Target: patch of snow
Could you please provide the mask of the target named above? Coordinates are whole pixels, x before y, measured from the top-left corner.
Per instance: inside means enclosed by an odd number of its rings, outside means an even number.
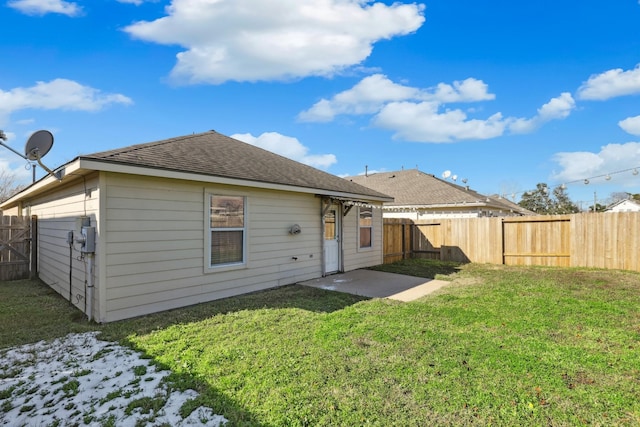
[[[183,420],[178,411],[184,403],[199,396],[194,390],[181,391],[171,390],[163,379],[171,372],[161,371],[148,359],[143,359],[139,353],[115,343],[98,340],[96,332],[70,335],[50,342],[43,341],[33,344],[0,350],[0,426],[45,425],[79,425],[100,426],[106,423],[126,427],[142,422],[146,425],[168,425],[182,427],[224,425],[227,421],[223,416],[214,414],[210,408],[199,407]],[[154,399],[155,406],[141,404],[150,399]]]

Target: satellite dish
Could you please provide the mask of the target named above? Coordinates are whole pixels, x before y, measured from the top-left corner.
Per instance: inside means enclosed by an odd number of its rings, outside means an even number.
[[[452,177],[452,180],[455,181],[457,180],[457,175],[454,174]]]
[[[62,179],[62,172],[56,173],[43,164],[41,160],[50,150],[52,148],[54,139],[52,133],[46,130],[40,130],[33,133],[29,138],[25,146],[25,154],[24,158],[30,161],[35,161],[49,174],[60,180]],[[33,170],[33,180],[35,183],[35,167]]]
[[[462,182],[466,184],[468,181],[468,179],[467,178],[463,178],[462,181]]]
[[[44,130],[40,130],[33,133],[28,140],[25,146],[25,153],[24,155],[2,142],[7,140],[6,134],[0,129],[0,144],[14,153],[26,160],[31,161],[35,161],[49,174],[61,181],[63,172],[56,173],[49,169],[41,162],[41,158],[45,156],[49,152],[53,145],[53,136],[51,132]],[[35,165],[30,164],[33,172],[33,182],[35,182]]]
[[[446,170],[442,173],[442,177],[445,179],[447,179],[450,175],[451,177],[451,172],[450,170]]]
[[[52,148],[54,139],[52,133],[46,130],[40,130],[33,133],[29,138],[25,146],[25,155],[28,160],[33,161],[37,161],[46,155],[50,150]]]

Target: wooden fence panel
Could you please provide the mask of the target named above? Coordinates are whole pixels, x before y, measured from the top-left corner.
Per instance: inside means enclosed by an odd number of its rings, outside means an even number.
[[[407,258],[411,256],[410,239],[410,223],[400,219],[385,219],[383,225],[384,263],[392,263]]]
[[[503,240],[504,244],[503,255],[505,265],[533,265],[556,266],[570,266],[571,229],[570,216],[540,216],[509,219],[503,219]]]
[[[440,222],[431,222],[427,223],[416,223],[411,225],[411,247],[415,257],[427,259],[440,259],[441,249],[443,239],[442,234],[442,227]]]
[[[466,219],[443,219],[441,230],[441,250],[440,259],[450,261],[465,262],[502,263],[502,239],[500,218],[468,218]]]
[[[640,271],[640,212],[621,212],[617,213],[585,214],[579,214],[572,216],[572,238],[571,265],[578,267],[588,267]]]
[[[31,255],[31,239],[30,218],[26,217],[10,216],[3,216],[0,212],[0,281],[26,279],[30,277]]]
[[[589,267],[640,271],[640,212],[623,212],[619,213],[585,213],[568,215],[455,219],[438,219],[415,222],[411,220],[385,219],[385,262],[392,262],[403,257],[425,257],[444,260],[498,264]],[[406,231],[409,226],[412,232],[407,237]]]
[[[441,250],[441,260],[460,262],[470,262],[475,258],[473,253],[476,237],[475,229],[471,225],[469,219],[454,220],[446,219],[443,223],[445,233]]]

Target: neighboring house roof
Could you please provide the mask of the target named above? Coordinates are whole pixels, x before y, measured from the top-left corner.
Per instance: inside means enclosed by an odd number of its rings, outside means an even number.
[[[523,215],[538,215],[538,214],[521,206],[516,203],[511,201],[506,198],[496,194],[488,196],[495,202],[499,203],[506,206],[515,212],[517,212]]]
[[[640,203],[632,199],[622,199],[606,207],[606,211],[640,211]]]
[[[358,196],[378,201],[392,201],[391,197],[375,190],[355,183],[213,131],[200,133],[85,155],[82,155],[57,170],[65,169],[66,174],[78,170],[115,170],[126,173],[134,168],[141,174],[182,177],[182,174],[189,174],[190,179],[194,179],[193,175],[201,176],[204,181],[216,182],[253,184],[259,187],[269,186],[291,190],[298,189],[330,195]],[[55,178],[49,176],[44,178],[11,198],[4,205],[10,204],[22,195],[30,193],[41,181],[49,179],[51,185],[55,184]]]
[[[439,209],[462,205],[518,212],[522,213],[523,209],[517,205],[496,197],[488,197],[466,187],[461,186],[415,169],[378,173],[348,177],[346,179],[394,197],[394,202],[386,203],[387,206],[408,206]]]

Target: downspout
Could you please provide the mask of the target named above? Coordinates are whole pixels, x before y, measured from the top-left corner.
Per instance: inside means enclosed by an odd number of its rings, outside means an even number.
[[[344,202],[341,201],[338,206],[339,206],[339,212],[337,212],[337,216],[341,219],[339,220],[338,241],[339,254],[338,265],[338,272],[345,272],[344,261],[344,247],[343,243],[344,227],[344,223],[345,219],[343,214],[344,208]]]
[[[88,262],[87,267],[88,271],[87,292],[86,298],[88,302],[87,309],[87,313],[88,321],[91,322],[93,317],[93,313],[94,281],[94,261],[95,253],[88,253],[87,256]]]
[[[325,217],[326,209],[324,208],[324,204],[326,199],[322,198],[320,208],[321,217],[320,215],[321,223],[321,276],[324,277],[326,276],[326,262],[325,249],[326,245],[325,240],[325,228],[326,226],[325,221]]]
[[[69,304],[73,306],[72,299],[72,290],[73,256],[73,240],[74,238],[73,231],[69,231],[67,241],[69,245]]]

